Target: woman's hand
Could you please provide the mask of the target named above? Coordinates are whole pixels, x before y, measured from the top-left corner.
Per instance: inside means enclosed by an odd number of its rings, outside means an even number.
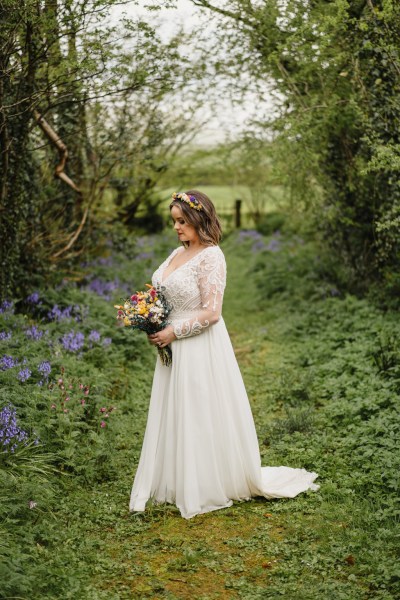
[[[164,329],[154,334],[148,335],[148,339],[151,344],[157,346],[162,347],[166,346],[176,339],[177,339],[174,333],[173,328],[170,324]]]

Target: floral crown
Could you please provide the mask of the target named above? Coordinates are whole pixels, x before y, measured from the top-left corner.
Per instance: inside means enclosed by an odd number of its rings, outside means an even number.
[[[190,196],[185,193],[174,193],[173,192],[172,197],[173,200],[177,200],[185,202],[192,208],[199,211],[203,209],[203,205],[199,202],[195,196],[191,195]]]

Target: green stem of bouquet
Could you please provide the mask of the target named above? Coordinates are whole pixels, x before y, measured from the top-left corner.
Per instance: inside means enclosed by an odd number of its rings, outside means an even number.
[[[157,347],[159,355],[163,365],[166,366],[171,366],[172,362],[172,351],[171,347],[168,345],[162,348],[158,347]]]

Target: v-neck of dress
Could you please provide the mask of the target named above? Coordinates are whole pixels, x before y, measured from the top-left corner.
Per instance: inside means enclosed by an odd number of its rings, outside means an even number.
[[[161,275],[161,284],[165,283],[168,279],[174,273],[189,263],[195,258],[199,255],[206,251],[210,246],[208,246],[193,256],[184,263],[180,265],[170,273],[169,273],[165,279],[163,277],[165,271],[168,267],[173,259],[177,254],[177,252],[173,253],[170,257],[170,258],[166,264]]]

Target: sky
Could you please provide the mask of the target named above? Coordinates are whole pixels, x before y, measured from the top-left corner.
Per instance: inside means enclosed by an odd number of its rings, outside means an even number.
[[[273,110],[273,101],[266,91],[264,101],[261,106],[259,101],[251,92],[243,105],[233,104],[226,94],[219,94],[217,104],[212,113],[211,105],[204,105],[200,117],[202,122],[207,121],[205,126],[201,130],[193,142],[203,146],[210,146],[223,141],[228,137],[234,137],[244,130],[246,122],[249,117],[256,117],[263,111]],[[118,19],[124,13],[131,18],[143,16],[155,26],[162,39],[166,40],[172,35],[173,29],[182,25],[188,33],[192,31],[200,21],[204,22],[208,15],[197,7],[189,0],[176,0],[176,9],[169,9],[163,8],[157,11],[147,11],[145,7],[148,2],[147,0],[140,0],[139,5],[132,3],[114,8],[114,18]],[[212,29],[216,27],[216,23],[207,18],[207,26]],[[226,82],[227,87],[230,82]]]

